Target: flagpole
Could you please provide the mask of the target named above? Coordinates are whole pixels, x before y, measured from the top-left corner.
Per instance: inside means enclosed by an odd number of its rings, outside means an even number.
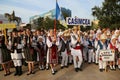
[[[56,40],[56,16],[55,16],[54,25],[54,37]],[[56,0],[56,4],[57,2],[57,0]],[[54,14],[57,15],[57,11],[56,14]],[[55,8],[55,10],[56,10],[56,9]]]

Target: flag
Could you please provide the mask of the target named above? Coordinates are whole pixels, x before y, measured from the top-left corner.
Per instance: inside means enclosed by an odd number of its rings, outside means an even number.
[[[67,28],[68,28],[67,24],[66,23],[61,10],[56,0],[56,20],[59,20],[61,25],[62,25]]]

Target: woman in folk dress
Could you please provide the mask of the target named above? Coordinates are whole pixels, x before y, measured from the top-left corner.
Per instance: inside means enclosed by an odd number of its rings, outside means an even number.
[[[4,76],[10,75],[11,71],[10,73],[10,60],[11,62],[10,52],[8,50],[6,45],[5,44],[5,37],[0,30],[0,64],[2,64],[2,66],[5,72]]]

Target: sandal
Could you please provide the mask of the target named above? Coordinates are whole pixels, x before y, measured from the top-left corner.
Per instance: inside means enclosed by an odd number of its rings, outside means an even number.
[[[35,74],[34,70],[33,72],[32,70],[31,74]]]
[[[9,74],[4,74],[4,76],[7,76]]]
[[[27,75],[30,75],[31,73],[32,72],[28,72]]]

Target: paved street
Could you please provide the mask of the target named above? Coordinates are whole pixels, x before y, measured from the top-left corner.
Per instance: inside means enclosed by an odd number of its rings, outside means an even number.
[[[27,73],[27,67],[23,67],[23,75],[21,76],[16,76],[15,78],[14,73],[14,69],[11,69],[12,73],[10,76],[4,77],[3,74],[4,74],[2,70],[0,73],[0,80],[120,80],[120,70],[116,69],[118,70],[114,71],[108,70],[108,72],[99,72],[98,67],[97,65],[93,64],[86,64],[88,63],[84,64],[84,68],[82,72],[78,71],[80,72],[75,72],[73,66],[74,65],[69,66],[69,68],[60,69],[60,68],[59,64],[57,68],[58,70],[58,71],[56,75],[51,75],[51,71],[49,70],[41,71],[40,72],[38,68],[35,69],[36,73],[28,76],[26,75]]]

